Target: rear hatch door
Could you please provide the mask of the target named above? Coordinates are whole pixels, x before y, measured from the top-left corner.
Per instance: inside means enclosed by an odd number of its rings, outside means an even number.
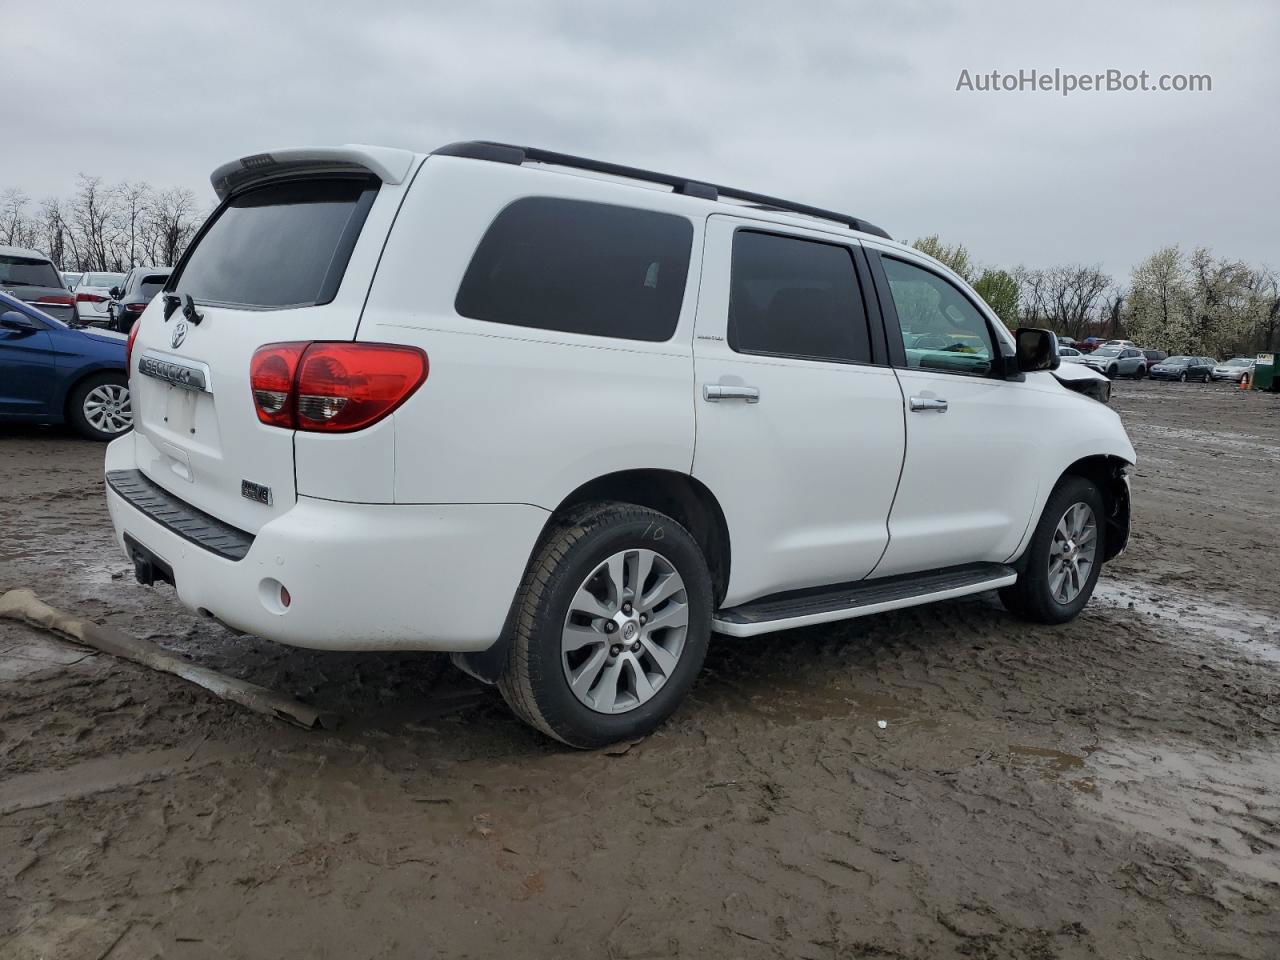
[[[386,165],[353,162],[257,163],[238,178],[175,271],[164,293],[153,300],[142,315],[132,355],[131,376],[139,467],[150,479],[190,504],[237,528],[253,532],[296,502],[293,431],[260,423],[250,392],[250,365],[255,350],[270,342],[353,339],[378,256],[400,200],[414,154],[383,150],[378,159],[402,160],[388,176]]]

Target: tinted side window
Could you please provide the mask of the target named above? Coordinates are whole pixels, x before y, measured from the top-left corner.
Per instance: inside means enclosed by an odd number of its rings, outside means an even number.
[[[740,229],[733,240],[728,328],[728,345],[737,352],[848,362],[870,362],[871,355],[866,314],[849,247]]]
[[[902,334],[908,367],[979,376],[987,376],[992,368],[993,346],[985,319],[962,292],[947,280],[923,268],[886,256],[881,261],[888,279]]]
[[[312,179],[277,183],[256,188],[234,197],[223,206],[189,253],[171,287],[199,301],[234,306],[269,308],[318,305],[332,301],[377,190],[377,181],[361,179]]]
[[[455,307],[460,315],[478,320],[556,331],[642,341],[665,341],[674,334],[685,290],[693,233],[691,221],[676,215],[600,203],[531,196],[513,202],[498,215],[476,249],[456,296]]]

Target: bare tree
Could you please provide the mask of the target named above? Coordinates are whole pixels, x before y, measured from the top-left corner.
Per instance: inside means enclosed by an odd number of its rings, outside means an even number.
[[[29,196],[19,188],[9,188],[0,193],[0,243],[9,246],[25,247],[31,245],[33,231],[32,226],[26,214],[26,208],[30,201]]]
[[[189,189],[175,188],[158,193],[153,197],[148,211],[147,254],[151,265],[174,265],[193,235],[198,225],[196,217],[196,198]]]
[[[132,183],[124,182],[115,188],[115,230],[113,259],[124,269],[142,265],[140,258],[147,215],[153,201],[151,185],[141,181]]]

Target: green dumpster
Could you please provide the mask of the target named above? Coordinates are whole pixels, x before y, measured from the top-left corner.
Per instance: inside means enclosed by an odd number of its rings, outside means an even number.
[[[1274,392],[1280,392],[1280,376],[1277,375],[1275,353],[1258,353],[1252,373],[1252,389]]]

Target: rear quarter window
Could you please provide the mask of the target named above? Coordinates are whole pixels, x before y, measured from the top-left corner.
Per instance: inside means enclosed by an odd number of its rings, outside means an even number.
[[[687,279],[693,233],[692,222],[681,216],[608,204],[543,197],[529,197],[515,201],[499,213],[480,242],[465,273],[455,300],[456,312],[467,318],[528,328],[640,341],[665,341],[673,335],[677,324]]]
[[[327,303],[333,300],[378,187],[378,180],[369,178],[295,180],[263,185],[235,195],[222,205],[186,257],[168,288],[208,304],[264,309],[309,306]]]

